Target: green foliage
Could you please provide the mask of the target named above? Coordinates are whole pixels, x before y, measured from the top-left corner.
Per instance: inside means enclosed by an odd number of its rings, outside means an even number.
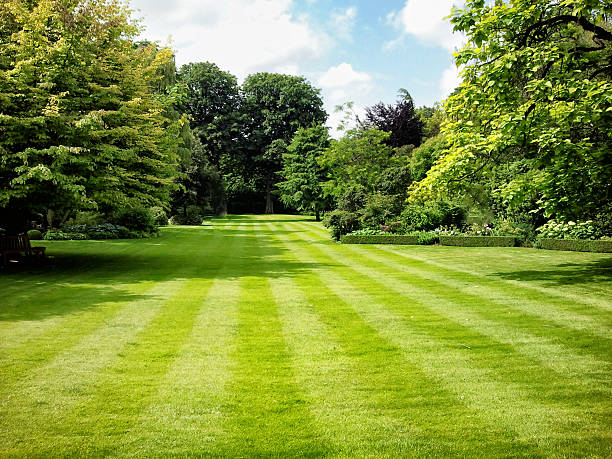
[[[279,174],[285,179],[277,184],[280,194],[280,198],[283,203],[300,211],[314,211],[318,221],[320,212],[329,206],[329,201],[324,195],[321,183],[325,176],[325,169],[319,164],[318,159],[329,144],[329,136],[327,128],[320,125],[307,128],[300,128],[293,138],[282,158],[283,167]]]
[[[538,248],[550,250],[575,251],[582,252],[589,252],[612,253],[612,240],[595,240],[573,239],[562,239],[538,238],[536,242],[536,247]]]
[[[448,246],[473,247],[514,247],[516,244],[516,238],[511,236],[478,236],[456,235],[458,236],[444,235],[440,234],[439,239],[441,245]]]
[[[27,231],[28,238],[31,240],[39,240],[43,239],[43,235],[41,231],[34,229]]]
[[[445,138],[442,134],[437,136],[430,138],[417,148],[413,150],[410,159],[410,165],[409,165],[412,178],[415,181],[423,180],[433,165],[443,153],[447,143]]]
[[[64,226],[77,225],[96,225],[101,224],[105,222],[105,216],[99,212],[85,211],[75,213],[75,217],[66,221]]]
[[[547,0],[518,0],[510,2],[488,2],[469,0],[464,9],[455,9],[452,20],[456,30],[467,34],[470,43],[456,54],[456,63],[463,67],[463,83],[445,103],[446,121],[442,129],[450,146],[425,178],[413,191],[412,200],[426,200],[436,195],[456,192],[463,193],[475,182],[483,183],[492,194],[497,194],[506,208],[533,202],[532,210],[541,211],[547,216],[566,220],[591,218],[611,200],[612,192],[612,139],[609,127],[612,123],[612,84],[609,64],[612,53],[612,33],[607,22],[612,10],[601,2],[582,0],[551,2]],[[509,171],[501,181],[497,170]]]
[[[368,197],[363,208],[360,211],[360,220],[363,226],[372,228],[375,227],[380,227],[396,217],[400,210],[396,200],[392,196],[375,193]]]
[[[158,226],[167,226],[168,224],[168,217],[166,211],[161,207],[151,207],[150,210],[155,225]]]
[[[422,140],[423,122],[415,113],[413,100],[408,91],[402,88],[400,91],[400,98],[395,105],[387,105],[381,102],[365,109],[365,125],[377,128],[390,134],[386,141],[387,145],[396,148],[401,147],[406,145],[419,146]]]
[[[211,210],[210,208],[204,209],[194,205],[189,205],[191,206],[187,206],[184,213],[175,215],[171,219],[171,223],[174,225],[193,225],[197,226],[201,225],[205,217],[205,212]]]
[[[388,244],[411,245],[418,245],[418,236],[406,235],[385,234],[381,235],[357,235],[353,233],[347,235],[343,235],[340,240],[342,244]]]
[[[131,21],[129,10],[120,1],[104,0],[93,2],[60,0],[35,2],[11,1],[2,3],[2,29],[0,33],[0,147],[0,207],[18,208],[23,212],[46,212],[49,208],[56,216],[75,209],[98,209],[107,213],[119,207],[142,205],[162,205],[167,203],[176,171],[179,143],[176,133],[185,124],[183,119],[171,119],[167,114],[175,95],[158,93],[159,83],[164,77],[162,71],[173,58],[172,51],[154,46],[134,46],[133,39],[138,33],[138,26]]]
[[[330,146],[320,158],[320,162],[329,172],[329,180],[323,184],[325,193],[334,197],[339,198],[347,193],[350,188],[357,186],[362,187],[366,193],[372,193],[378,190],[379,179],[383,171],[394,165],[398,165],[398,160],[393,154],[393,149],[385,143],[390,134],[377,129],[362,130],[354,129],[348,131],[342,139],[332,141]]]
[[[384,235],[389,234],[388,232],[381,229],[366,228],[362,229],[361,229],[350,232],[349,235],[354,236],[361,236],[380,235]]]
[[[75,225],[68,225],[61,228],[61,231],[50,231],[46,234],[51,234],[50,238],[54,240],[89,239],[99,240],[110,239],[121,239],[148,236],[149,232],[141,231],[131,231],[125,226],[107,223],[101,224],[89,225],[85,224]]]
[[[117,210],[112,216],[112,222],[117,225],[125,227],[130,230],[148,233],[153,233],[157,232],[157,227],[151,210],[141,207],[136,207],[132,208],[126,208]]]
[[[431,107],[421,107],[415,110],[416,115],[418,116],[423,124],[422,134],[423,132],[423,142],[431,138],[438,136],[440,132],[442,123],[444,122],[445,117],[443,108],[440,103],[436,103]]]
[[[433,245],[439,243],[439,233],[432,231],[417,231],[409,233],[410,236],[417,236],[417,245]]]
[[[417,230],[432,230],[442,226],[449,226],[460,227],[464,224],[467,212],[464,207],[444,201],[427,203],[423,205],[411,204],[407,205],[402,212],[400,217],[408,231]]]
[[[540,237],[556,239],[596,239],[605,235],[600,233],[592,220],[582,221],[578,221],[558,222],[554,220],[550,220],[550,221],[536,229]]]
[[[521,245],[530,245],[535,241],[536,235],[536,231],[533,225],[527,222],[522,221],[509,218],[504,219],[499,219],[494,222],[492,232],[491,230],[491,235],[498,236],[513,236],[518,240]]]
[[[61,231],[55,230],[51,230],[46,232],[44,236],[44,240],[85,240],[88,238],[86,234],[82,233],[68,233]]]
[[[350,211],[338,209],[328,213],[323,220],[324,225],[330,229],[331,236],[336,240],[340,240],[341,236],[352,232],[361,228],[361,225],[358,214]]]

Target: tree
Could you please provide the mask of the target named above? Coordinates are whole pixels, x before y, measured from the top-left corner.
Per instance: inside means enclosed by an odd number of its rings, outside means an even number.
[[[379,191],[380,177],[384,171],[397,164],[398,159],[393,153],[393,149],[385,143],[391,134],[377,129],[351,129],[340,140],[332,140],[330,146],[323,154],[320,159],[320,164],[328,170],[328,179],[323,185],[325,193],[337,199],[345,195],[347,191],[357,186],[369,194]]]
[[[84,1],[68,0],[42,0],[35,2],[14,0],[3,2],[1,10],[0,51],[0,205],[8,215],[46,211],[51,225],[75,209],[88,208],[109,212],[119,207],[142,206],[166,206],[172,189],[179,153],[179,133],[185,121],[181,118],[173,120],[165,116],[168,107],[174,103],[176,95],[155,93],[163,76],[161,71],[173,58],[172,51],[152,46],[136,46],[132,39],[138,32],[125,6],[117,0]]]
[[[301,127],[295,135],[282,158],[283,167],[280,174],[285,180],[278,183],[281,201],[287,205],[301,211],[313,211],[316,217],[316,221],[320,221],[320,212],[328,206],[328,200],[324,195],[321,183],[325,177],[325,171],[319,163],[318,159],[329,145],[329,136],[327,128],[319,125],[305,129]]]
[[[588,219],[610,204],[612,193],[612,147],[610,127],[612,123],[612,35],[609,19],[612,11],[609,3],[591,0],[517,0],[487,4],[482,0],[468,0],[465,9],[454,10],[452,21],[456,30],[466,32],[469,44],[457,53],[456,62],[463,67],[463,83],[446,102],[447,121],[443,128],[449,148],[414,191],[411,199],[427,199],[434,194],[464,190],[476,182],[487,184],[492,195],[509,208],[534,203],[533,211],[561,219]]]
[[[206,174],[199,173],[191,178],[201,180],[207,178],[215,178],[208,172],[211,165],[222,176],[229,173],[234,166],[232,156],[235,151],[241,128],[240,109],[240,98],[239,89],[236,77],[229,73],[221,70],[213,63],[206,62],[202,63],[192,63],[182,66],[178,75],[178,81],[185,87],[186,95],[181,107],[191,118],[190,124],[194,134],[198,139],[202,150],[207,159]],[[225,186],[220,187],[212,183],[208,185],[199,182],[198,189],[217,190],[220,196],[211,196],[207,199],[217,202],[215,210],[216,214],[224,214],[227,210],[226,194]],[[199,160],[198,169],[204,164]],[[191,179],[186,185],[195,183]]]
[[[390,133],[387,143],[390,146],[395,148],[407,145],[412,145],[416,147],[420,145],[423,133],[423,123],[415,113],[413,101],[408,91],[402,88],[400,91],[400,98],[395,105],[387,105],[381,102],[371,107],[366,107],[366,124]]]
[[[259,73],[247,77],[242,85],[243,103],[243,112],[246,118],[244,131],[242,167],[245,175],[252,177],[258,189],[264,191],[266,198],[266,213],[273,213],[272,190],[279,179],[278,173],[282,165],[283,144],[288,145],[298,129],[325,122],[327,116],[322,107],[323,103],[319,90],[314,88],[305,78],[279,74]]]

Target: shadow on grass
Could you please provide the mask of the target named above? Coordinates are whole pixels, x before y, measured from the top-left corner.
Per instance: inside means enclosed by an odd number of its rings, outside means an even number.
[[[163,282],[187,279],[238,279],[249,276],[265,278],[294,277],[321,267],[320,263],[304,262],[287,257],[287,248],[271,234],[278,236],[283,230],[257,229],[256,233],[247,229],[225,228],[213,241],[211,232],[203,228],[194,227],[167,230],[158,238],[123,241],[75,241],[49,242],[47,252],[52,256],[43,264],[16,263],[0,271],[0,291],[12,301],[0,302],[0,321],[37,320],[56,315],[70,314],[109,302],[129,302],[152,297],[128,294],[124,286],[147,282]]]
[[[490,276],[495,276],[504,279],[525,282],[534,282],[543,283],[547,286],[555,286],[583,284],[608,282],[612,282],[612,258],[606,258],[597,261],[581,263],[565,263],[554,266],[555,269],[541,270],[527,270],[504,272],[491,273]]]

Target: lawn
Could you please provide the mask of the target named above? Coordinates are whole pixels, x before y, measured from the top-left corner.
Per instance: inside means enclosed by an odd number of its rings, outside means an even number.
[[[324,228],[310,218],[290,216],[233,216],[198,227],[165,227],[160,238],[116,241],[45,242],[53,259],[45,268],[12,268],[0,273],[0,456],[287,456],[397,457],[402,456],[487,456],[612,457],[612,259],[611,255],[539,251],[532,249],[338,245],[330,240]]]

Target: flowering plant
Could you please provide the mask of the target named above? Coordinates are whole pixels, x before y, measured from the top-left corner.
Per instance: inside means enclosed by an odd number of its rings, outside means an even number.
[[[598,235],[592,220],[580,222],[569,221],[565,223],[552,220],[538,228],[537,229],[539,236],[547,238],[564,239],[596,239]]]

